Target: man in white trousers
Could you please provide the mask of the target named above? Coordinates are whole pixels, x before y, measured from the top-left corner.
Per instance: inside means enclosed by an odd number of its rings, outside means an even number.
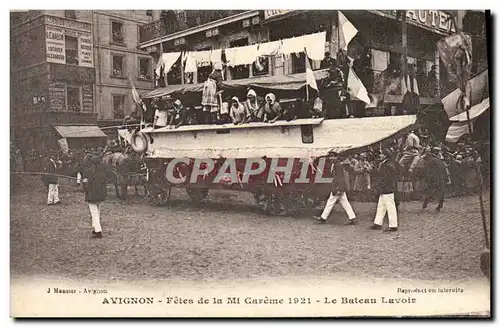
[[[58,177],[57,175],[59,167],[58,162],[56,156],[50,156],[48,161],[45,164],[44,169],[44,173],[42,177],[43,182],[48,188],[47,205],[56,205],[62,203],[59,198]]]
[[[397,215],[397,210],[395,202],[396,183],[397,183],[399,176],[398,164],[394,158],[394,153],[389,149],[385,149],[381,155],[382,161],[378,168],[379,180],[379,197],[375,219],[371,229],[380,230],[382,226],[386,213],[388,214],[389,228],[385,231],[392,232],[397,231],[398,226]]]
[[[83,186],[85,193],[85,200],[88,204],[92,219],[92,226],[94,230],[92,232],[92,237],[97,238],[102,238],[102,230],[100,222],[100,204],[107,199],[107,169],[105,165],[101,163],[101,157],[96,155],[90,159],[90,165],[83,171]]]
[[[324,209],[320,217],[316,216],[315,215],[314,219],[322,223],[326,222],[336,202],[339,201],[341,205],[347,214],[349,219],[346,225],[353,225],[357,224],[356,217],[351,205],[348,200],[346,193],[347,187],[347,183],[344,172],[344,167],[337,153],[333,152],[330,156],[332,160],[332,165],[330,170],[333,178],[330,194]]]

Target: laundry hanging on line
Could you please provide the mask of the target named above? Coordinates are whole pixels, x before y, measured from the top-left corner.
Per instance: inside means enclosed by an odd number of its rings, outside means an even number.
[[[232,67],[242,65],[249,65],[253,63],[259,57],[258,52],[258,46],[256,43],[255,45],[251,45],[234,48],[225,50],[226,54],[227,66]],[[227,50],[229,50],[230,55],[230,59],[228,59],[227,54]]]
[[[324,59],[324,55],[326,42],[326,31],[317,33],[305,35],[277,41],[264,42],[264,43],[224,49],[227,66],[232,67],[242,65],[249,65],[254,63],[260,57],[276,55],[283,55],[287,57],[291,54],[297,55],[306,49],[307,55],[311,60],[320,61]],[[192,51],[184,53],[182,60],[185,65],[185,72],[196,72],[197,68],[213,65],[215,69],[222,69],[222,49],[212,49],[214,50]],[[168,73],[181,54],[179,51],[175,53],[165,53],[161,56],[155,71],[159,77],[162,68],[164,69],[164,73]]]
[[[258,45],[258,51],[257,55],[260,57],[265,56],[270,56],[275,55],[278,53],[281,46],[281,41],[274,41],[270,42],[266,42]]]
[[[183,62],[185,62],[184,72],[187,73],[196,73],[197,71],[197,66],[196,57],[194,52],[185,52]]]
[[[211,56],[212,50],[207,50],[203,51],[193,51],[194,55],[197,65],[197,67],[201,67],[210,66],[211,64]]]
[[[156,67],[155,72],[157,76],[160,76],[161,72],[162,68],[164,72],[164,74],[166,74],[170,71],[172,67],[177,61],[181,55],[181,52],[176,52],[172,53],[164,53],[161,55]]]

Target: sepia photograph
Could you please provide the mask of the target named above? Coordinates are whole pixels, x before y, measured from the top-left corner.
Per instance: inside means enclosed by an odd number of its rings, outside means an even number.
[[[490,108],[493,14],[490,10],[407,9],[383,10],[301,9],[205,10],[179,9],[125,10],[46,10],[10,9],[10,215],[9,220],[10,318],[139,317],[174,318],[223,318],[459,317],[491,319],[491,121]]]

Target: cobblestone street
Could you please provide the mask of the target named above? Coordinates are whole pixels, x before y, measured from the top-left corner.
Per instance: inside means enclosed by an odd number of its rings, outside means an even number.
[[[123,204],[110,194],[102,209],[103,239],[92,239],[90,215],[82,195],[74,185],[65,180],[60,184],[62,206],[45,206],[45,192],[38,177],[23,177],[22,193],[11,196],[11,273],[15,276],[59,276],[69,278],[120,280],[155,279],[212,280],[270,277],[328,276],[336,274],[362,278],[402,278],[426,280],[455,280],[484,278],[479,267],[479,257],[484,248],[484,240],[477,196],[447,199],[442,213],[435,213],[432,206],[423,212],[420,202],[406,202],[401,205],[398,233],[388,233],[369,230],[375,211],[376,203],[352,203],[361,223],[356,226],[343,226],[346,216],[338,204],[326,224],[318,224],[307,214],[295,217],[271,217],[262,215],[254,204],[252,195],[245,193],[212,192],[205,204],[192,205],[183,189],[174,191],[171,206],[155,207],[136,197]],[[486,198],[486,210],[489,218],[489,197]]]

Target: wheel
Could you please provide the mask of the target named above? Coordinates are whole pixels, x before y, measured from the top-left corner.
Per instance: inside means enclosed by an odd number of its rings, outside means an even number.
[[[208,195],[208,189],[206,188],[186,188],[186,191],[191,200],[192,200],[195,202],[200,202],[204,200]]]
[[[285,216],[289,214],[289,211],[286,205],[284,200],[284,196],[279,195],[275,194],[270,195],[260,194],[253,194],[257,204],[265,214],[273,216]]]
[[[171,187],[170,187],[166,189],[155,188],[157,189],[152,190],[149,193],[149,199],[151,203],[157,206],[162,206],[166,204],[169,200],[171,195]]]

